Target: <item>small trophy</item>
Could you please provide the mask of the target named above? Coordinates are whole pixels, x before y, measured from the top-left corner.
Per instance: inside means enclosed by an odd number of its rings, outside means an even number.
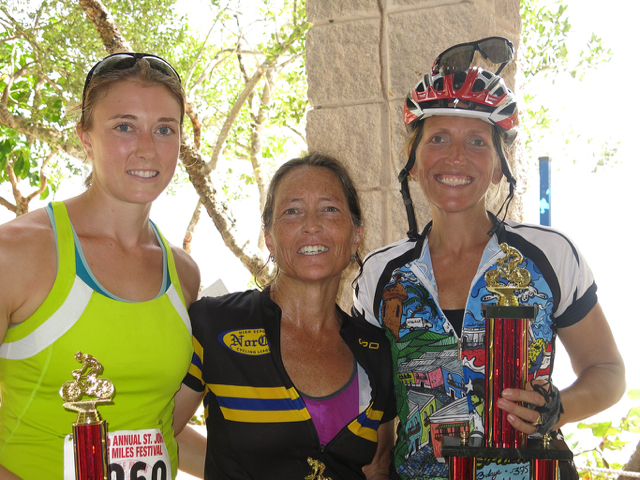
[[[322,461],[308,457],[307,460],[308,463],[311,467],[313,472],[306,476],[305,475],[305,480],[333,480],[329,477],[324,477],[323,473],[326,468]]]
[[[94,356],[77,352],[74,357],[83,367],[72,371],[73,380],[64,383],[61,388],[59,394],[65,401],[62,407],[79,413],[77,419],[73,426],[73,436],[76,480],[108,480],[107,437],[107,430],[106,421],[102,420],[96,408],[96,403],[110,403],[115,390],[112,381],[97,377],[104,371],[101,364]],[[93,398],[81,400],[84,394]]]
[[[563,441],[550,439],[547,434],[542,440],[530,439],[523,433],[515,429],[507,420],[507,414],[495,405],[505,388],[524,389],[527,381],[528,361],[528,322],[534,320],[537,314],[537,306],[519,305],[515,292],[527,289],[531,279],[530,273],[520,266],[524,259],[520,251],[503,242],[500,246],[506,256],[497,261],[497,269],[488,271],[485,275],[488,290],[498,295],[498,304],[482,306],[482,313],[485,320],[485,370],[483,422],[485,431],[483,445],[473,446],[469,444],[468,432],[464,430],[459,439],[445,437],[441,453],[449,458],[449,478],[457,480],[476,480],[477,459],[495,459],[499,461],[518,461],[528,465],[531,480],[558,480],[558,460],[568,460],[572,458],[572,453]],[[502,284],[500,277],[507,281]]]

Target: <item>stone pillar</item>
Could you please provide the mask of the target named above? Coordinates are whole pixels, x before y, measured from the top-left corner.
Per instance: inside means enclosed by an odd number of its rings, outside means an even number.
[[[307,139],[310,150],[319,150],[333,155],[345,162],[358,187],[364,212],[366,235],[361,252],[365,253],[404,237],[408,228],[404,206],[399,192],[398,173],[406,162],[404,147],[406,134],[402,119],[403,101],[408,92],[430,68],[436,56],[450,46],[495,35],[507,37],[518,47],[521,24],[518,0],[306,0],[307,20],[313,25],[307,36],[308,97],[312,108],[307,117]],[[429,208],[416,181],[410,181],[419,229],[425,225],[430,216]],[[512,89],[516,70],[514,61],[502,74]],[[345,289],[342,304],[348,305],[349,289]]]

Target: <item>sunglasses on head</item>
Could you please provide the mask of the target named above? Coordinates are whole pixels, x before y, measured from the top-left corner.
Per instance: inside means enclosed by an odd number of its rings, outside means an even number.
[[[115,70],[124,70],[133,67],[139,59],[144,59],[149,63],[150,67],[170,77],[174,78],[181,83],[180,77],[176,70],[165,60],[155,55],[140,53],[117,53],[106,57],[94,65],[87,75],[84,86],[82,97],[82,103],[83,109],[87,90],[92,78],[103,75]]]
[[[498,75],[502,70],[514,57],[514,48],[512,43],[508,39],[501,37],[489,37],[478,41],[459,44],[449,48],[440,54],[436,59],[431,70],[433,75],[440,73],[448,75],[467,71],[472,64],[475,52],[479,52],[484,58],[495,64],[501,64],[495,74]]]

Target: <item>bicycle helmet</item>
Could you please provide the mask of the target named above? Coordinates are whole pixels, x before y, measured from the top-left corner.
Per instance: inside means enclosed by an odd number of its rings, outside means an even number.
[[[507,210],[514,193],[516,181],[510,171],[506,155],[501,146],[501,139],[508,148],[514,141],[517,134],[515,127],[518,122],[518,112],[515,97],[501,77],[479,67],[474,66],[466,71],[450,74],[446,72],[434,74],[428,72],[421,80],[407,95],[404,106],[403,120],[409,133],[419,130],[412,145],[408,161],[398,176],[402,186],[401,190],[409,219],[409,238],[417,238],[416,222],[408,187],[407,177],[415,162],[415,151],[421,138],[423,122],[426,118],[437,115],[446,116],[456,116],[480,119],[494,126],[494,142],[500,158],[502,171],[510,186],[509,194],[498,215],[506,203]]]

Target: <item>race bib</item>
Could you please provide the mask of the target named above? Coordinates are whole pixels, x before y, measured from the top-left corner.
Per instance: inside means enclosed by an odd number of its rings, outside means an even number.
[[[172,469],[167,447],[159,429],[147,429],[145,430],[137,430],[110,432],[108,434],[109,480],[172,480]],[[64,445],[64,480],[75,480],[75,470],[73,444],[73,436],[67,434]]]

